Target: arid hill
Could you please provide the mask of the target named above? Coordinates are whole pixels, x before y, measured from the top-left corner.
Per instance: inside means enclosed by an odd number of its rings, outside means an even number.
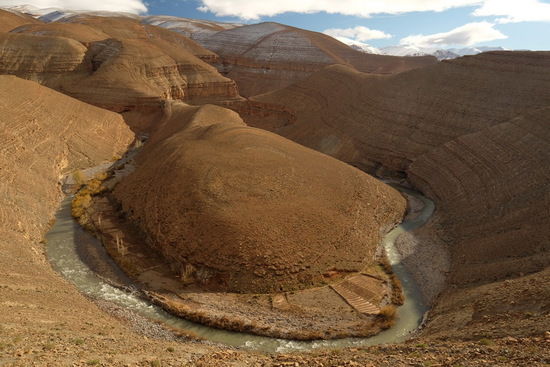
[[[27,15],[16,12],[12,12],[0,9],[0,33],[4,32],[8,32],[17,27],[26,24],[36,24],[41,22],[34,18]]]
[[[46,260],[42,240],[62,196],[59,181],[64,173],[95,165],[122,153],[133,137],[119,115],[86,104],[32,82],[0,75],[0,254],[0,363],[19,366],[40,365],[125,365],[270,366],[297,365],[341,366],[345,365],[408,366],[413,365],[548,366],[550,275],[548,268],[548,166],[548,56],[544,53],[498,53],[466,58],[393,77],[373,77],[335,66],[321,73],[320,81],[282,92],[280,101],[264,95],[247,111],[263,115],[262,123],[296,140],[357,165],[382,172],[399,171],[437,201],[437,216],[432,226],[407,239],[417,243],[416,252],[426,251],[426,244],[449,245],[453,255],[450,284],[436,302],[425,333],[404,344],[289,354],[263,354],[198,342],[174,341],[174,336],[130,312],[106,302],[93,303],[55,272]],[[0,62],[2,70],[53,85],[64,93],[76,91],[96,102],[117,109],[135,108],[134,124],[164,123],[152,114],[136,119],[152,106],[160,111],[181,87],[180,77],[190,64],[173,59],[169,50],[139,38],[113,40],[109,29],[74,26],[52,29],[55,37],[26,34],[1,35]],[[183,127],[170,124],[150,140],[151,149],[180,151],[183,147],[171,145],[169,135],[189,134],[195,145],[201,142]],[[226,130],[213,129],[203,134],[214,141]],[[216,120],[233,119],[225,110],[215,109]],[[204,77],[197,87],[209,89],[211,80]],[[235,131],[258,131],[236,124]],[[430,261],[419,266],[429,275]],[[414,261],[417,254],[413,251],[404,261]],[[106,73],[93,80],[99,68]],[[142,56],[150,57],[141,63],[135,63]],[[135,91],[133,81],[143,89]],[[96,39],[108,34],[109,40]],[[186,51],[194,57],[202,54]]]
[[[184,35],[194,40],[199,41],[207,38],[215,33],[225,30],[234,28],[244,25],[237,23],[226,23],[213,21],[192,19],[172,16],[146,16],[141,18],[141,22],[147,24],[154,25],[174,31]]]
[[[400,221],[405,208],[405,200],[393,189],[352,167],[266,131],[246,126],[237,114],[229,110],[214,106],[190,107],[175,105],[167,122],[161,126],[141,155],[137,170],[116,186],[114,195],[122,204],[122,208],[147,235],[152,245],[160,250],[167,259],[181,267],[183,273],[193,270],[199,283],[208,284],[219,290],[248,293],[265,293],[301,289],[324,283],[323,274],[333,270],[348,272],[359,271],[374,261],[374,254],[380,239],[380,230]]]
[[[124,112],[126,120],[138,130],[151,120],[150,115],[158,113],[165,99],[175,99],[196,102],[225,100],[238,98],[235,82],[220,75],[217,70],[201,59],[213,60],[216,56],[185,37],[161,28],[141,24],[131,19],[80,16],[71,19],[74,23],[53,23],[41,25],[20,27],[15,32],[0,35],[0,73],[11,74],[33,80],[81,100],[117,112]]]
[[[286,89],[254,98],[263,104],[276,104],[293,116],[292,121],[277,121],[278,115],[266,119],[249,116],[248,122],[258,126],[263,124],[281,135],[371,171],[392,172],[408,177],[415,186],[436,199],[438,210],[432,228],[441,246],[448,246],[452,256],[448,287],[435,305],[431,325],[445,335],[468,336],[475,330],[483,334],[484,315],[492,315],[500,333],[528,334],[544,329],[544,299],[548,300],[548,276],[543,270],[549,265],[550,243],[550,166],[547,161],[550,150],[550,126],[547,122],[550,103],[550,52],[493,52],[471,57],[467,57],[421,69],[386,77],[362,74],[342,66],[330,67],[303,82]],[[418,236],[424,243],[429,242],[431,235],[424,229]],[[429,265],[419,265],[420,277],[429,272]],[[413,261],[417,254],[412,253],[407,261]],[[511,311],[517,312],[506,323]]]
[[[204,47],[217,53],[221,58],[217,66],[222,73],[237,82],[240,94],[247,97],[281,88],[306,78],[315,72],[330,64],[340,64],[347,65],[365,73],[391,74],[421,67],[438,62],[434,57],[395,57],[366,54],[353,49],[329,36],[276,23],[260,23],[222,31],[199,41]]]
[[[119,115],[83,103],[32,82],[12,76],[0,76],[0,110],[2,159],[1,164],[2,184],[0,227],[11,235],[19,235],[30,240],[39,241],[46,228],[45,218],[51,217],[61,197],[58,182],[62,174],[110,160],[124,151],[132,140],[133,136]]]

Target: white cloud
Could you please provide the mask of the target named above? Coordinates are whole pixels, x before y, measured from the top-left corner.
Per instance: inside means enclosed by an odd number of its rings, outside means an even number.
[[[509,23],[531,21],[541,21],[550,22],[550,3],[546,3],[536,0],[485,0],[483,5],[479,8],[475,10],[473,14],[477,16],[502,16],[503,18],[496,19],[498,23]]]
[[[390,38],[393,36],[382,31],[378,30],[371,29],[363,26],[357,26],[353,28],[340,29],[336,28],[328,29],[322,32],[335,38],[342,37],[362,42],[374,39],[385,39]]]
[[[234,16],[244,19],[253,20],[265,16],[273,16],[287,12],[308,13],[324,12],[335,14],[351,15],[365,17],[369,17],[374,14],[396,14],[417,11],[443,11],[451,8],[481,4],[483,0],[274,0],[265,1],[257,0],[201,0],[202,5],[198,9],[205,12],[209,11],[218,16]]]
[[[65,10],[77,10],[100,11],[104,11],[125,12],[137,14],[146,12],[147,8],[143,0],[97,0],[93,1],[87,0],[0,0],[0,7],[9,7],[23,5],[30,5],[40,9],[53,8],[57,8]]]
[[[470,46],[479,43],[502,39],[506,39],[508,37],[498,30],[494,28],[494,24],[487,22],[477,22],[464,25],[447,32],[428,35],[413,35],[403,38],[400,42],[401,45],[411,45],[422,48],[439,48],[449,46]]]

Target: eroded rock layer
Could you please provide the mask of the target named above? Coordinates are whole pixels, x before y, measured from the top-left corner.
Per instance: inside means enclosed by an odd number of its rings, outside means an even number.
[[[237,114],[229,110],[209,105],[200,108],[175,105],[171,116],[154,136],[142,154],[138,168],[117,186],[114,193],[125,211],[149,237],[151,245],[155,246],[185,274],[192,272],[198,282],[224,291],[262,293],[305,288],[323,283],[323,274],[333,270],[348,272],[359,271],[372,262],[380,237],[380,230],[400,221],[406,201],[394,190],[357,169],[271,133],[246,126]]]
[[[1,198],[0,227],[11,236],[20,235],[30,240],[39,241],[45,230],[47,220],[56,208],[61,196],[58,183],[62,174],[70,171],[95,165],[103,160],[109,160],[125,151],[133,136],[119,115],[80,102],[32,82],[10,76],[0,76],[0,89],[1,157]]]
[[[207,38],[198,40],[204,46],[220,55],[221,60],[217,65],[220,71],[237,82],[240,94],[247,97],[281,88],[305,79],[313,73],[330,64],[345,64],[365,73],[391,74],[421,67],[435,63],[437,59],[430,57],[395,57],[367,54],[357,51],[327,35],[275,23],[263,23],[239,27],[218,32]]]
[[[541,331],[541,318],[545,317],[544,299],[548,297],[548,276],[530,276],[530,282],[512,282],[509,291],[501,294],[502,281],[541,271],[550,264],[550,188],[548,156],[550,149],[550,127],[548,123],[550,100],[550,52],[493,52],[387,77],[365,75],[341,66],[331,67],[294,86],[255,98],[256,102],[277,104],[294,117],[277,123],[277,114],[268,119],[249,117],[249,122],[260,126],[264,123],[274,131],[301,143],[372,171],[402,173],[417,187],[436,199],[437,211],[431,235],[424,230],[418,234],[426,241],[436,241],[449,247],[452,257],[448,288],[435,306],[433,327],[447,335],[451,329],[463,328],[465,336],[474,329],[481,333],[482,316],[491,314],[498,320],[510,319],[510,309],[520,313],[506,326],[500,325],[499,333],[507,332],[507,327],[518,333]],[[523,293],[523,297],[515,299],[510,295]],[[466,299],[476,303],[465,308]],[[530,317],[524,312],[539,310]]]
[[[214,60],[216,55],[181,35],[157,27],[145,25],[130,19],[81,16],[69,19],[73,23],[57,23],[23,26],[10,33],[0,35],[0,73],[11,74],[36,81],[86,102],[118,112],[138,111],[135,115],[159,111],[164,99],[176,99],[197,102],[224,100],[238,98],[235,83],[219,74],[216,69],[200,59]],[[139,121],[129,120],[133,127],[140,129]]]

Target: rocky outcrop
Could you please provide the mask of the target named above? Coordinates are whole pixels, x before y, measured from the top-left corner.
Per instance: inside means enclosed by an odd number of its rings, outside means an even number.
[[[491,314],[495,321],[510,318],[506,313],[513,309],[520,314],[507,324],[503,322],[497,333],[506,333],[508,328],[520,334],[540,331],[541,312],[548,289],[548,278],[541,273],[531,275],[528,282],[518,280],[509,283],[508,294],[520,294],[525,284],[531,284],[520,299],[511,299],[501,294],[502,282],[540,272],[550,264],[549,167],[547,163],[550,146],[548,118],[550,102],[550,80],[547,76],[550,65],[550,52],[492,52],[455,60],[389,77],[366,75],[342,66],[330,67],[305,81],[286,89],[254,98],[256,102],[277,104],[297,117],[294,123],[268,121],[277,133],[370,171],[399,174],[435,199],[438,207],[431,234],[423,230],[417,236],[449,247],[452,257],[447,289],[436,304],[432,325],[443,335],[454,334],[460,328],[465,336],[475,329],[482,334],[483,315]],[[251,115],[246,121],[261,128],[263,119]],[[475,306],[465,308],[466,299],[475,300]],[[534,309],[540,310],[529,316],[524,313]],[[480,318],[477,324],[471,319]]]
[[[86,102],[117,112],[124,112],[129,123],[137,130],[148,128],[145,124],[152,120],[150,114],[160,113],[164,99],[174,99],[197,103],[238,99],[235,83],[219,74],[216,69],[199,58],[214,59],[215,55],[185,37],[157,27],[143,25],[130,19],[118,18],[77,17],[69,19],[74,23],[50,24],[19,27],[14,33],[0,35],[0,73],[11,74],[36,81]]]
[[[25,24],[36,24],[41,22],[27,15],[16,12],[8,11],[0,9],[0,33],[12,31],[11,30]]]
[[[222,60],[216,65],[221,72],[237,82],[240,94],[247,97],[271,91],[305,79],[313,73],[330,64],[344,64],[363,72],[382,74],[391,74],[429,65],[438,61],[432,57],[410,57],[406,58],[366,54],[353,49],[327,35],[275,23],[260,23],[221,31],[207,38],[198,40],[203,46],[219,54]]]
[[[352,272],[361,270],[374,261],[374,254],[380,239],[380,230],[400,221],[406,201],[393,189],[352,167],[271,133],[246,126],[237,114],[229,110],[209,105],[198,108],[174,105],[171,116],[159,129],[143,152],[137,170],[117,185],[114,194],[132,220],[146,233],[151,245],[160,250],[169,261],[181,268],[182,274],[193,273],[196,281],[206,289],[246,293],[266,293],[306,288],[324,283],[323,274],[332,271]]]

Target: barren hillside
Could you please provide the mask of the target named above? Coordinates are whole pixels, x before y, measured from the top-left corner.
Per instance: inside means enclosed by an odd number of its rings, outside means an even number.
[[[34,24],[41,23],[37,20],[27,15],[16,12],[12,12],[0,9],[0,33],[4,32],[8,32],[17,27],[26,24]]]
[[[548,111],[550,104],[549,53],[494,52],[460,59],[388,77],[370,76],[339,66],[328,68],[305,81],[280,91],[256,97],[255,101],[282,105],[293,117],[293,122],[277,121],[249,116],[249,122],[267,126],[277,133],[371,171],[392,172],[407,176],[414,185],[437,200],[438,213],[432,229],[442,246],[448,246],[452,256],[452,266],[447,289],[435,309],[431,325],[443,334],[457,336],[456,330],[460,328],[467,334],[474,330],[484,334],[483,314],[502,321],[496,333],[532,333],[548,327],[543,321],[547,316],[548,277],[541,272],[549,265],[550,235],[549,197],[550,187],[548,157],[550,150]],[[497,291],[503,282],[511,282],[507,292]],[[424,229],[418,236],[424,241],[430,241],[430,236]],[[505,324],[513,309],[514,317]],[[465,299],[472,300],[465,309]]]
[[[222,73],[236,81],[241,95],[250,96],[275,90],[305,79],[313,73],[330,64],[341,64],[351,66],[362,72],[381,74],[392,74],[429,65],[438,61],[432,57],[395,57],[366,54],[353,49],[329,36],[276,23],[260,23],[221,31],[198,41],[205,47],[217,53],[221,58],[217,66]]]
[[[33,80],[86,102],[118,112],[124,112],[127,120],[134,128],[141,129],[151,119],[150,114],[158,113],[164,99],[176,99],[197,102],[234,99],[238,96],[234,82],[222,76],[211,66],[201,59],[213,60],[216,56],[185,37],[161,28],[141,24],[131,19],[80,16],[71,19],[71,23],[54,23],[32,26],[23,26],[14,31],[0,36],[0,73],[14,75]]]

